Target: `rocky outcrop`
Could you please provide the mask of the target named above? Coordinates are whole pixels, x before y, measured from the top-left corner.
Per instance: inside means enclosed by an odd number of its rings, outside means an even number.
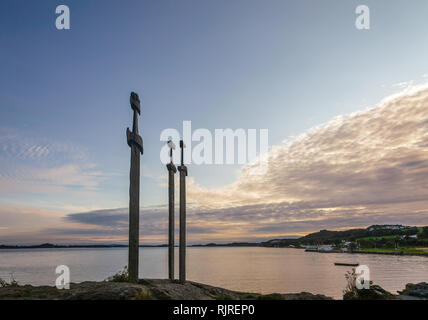
[[[356,289],[352,291],[345,293],[343,297],[344,300],[428,300],[428,283],[423,282],[416,284],[407,284],[405,289],[402,291],[398,291],[398,295],[389,292],[377,285],[371,285],[369,289],[362,289],[360,290]]]
[[[55,287],[47,286],[15,285],[7,285],[0,288],[0,300],[332,300],[332,298],[323,295],[304,292],[283,294],[276,293],[263,295],[261,294],[240,292],[189,281],[184,285],[175,281],[151,279],[147,280],[140,279],[138,283],[116,282],[105,281],[101,282],[85,282],[76,284],[72,283],[69,290],[59,290]],[[416,284],[407,284],[405,289],[397,294],[393,294],[376,285],[371,285],[369,289],[355,290],[344,295],[344,300],[428,300],[428,282],[423,282]]]
[[[85,282],[77,284],[71,284],[69,290],[58,290],[57,288],[48,286],[33,286],[29,285],[19,286],[6,286],[0,289],[0,299],[10,299],[53,300],[171,300],[258,300],[262,299],[277,300],[329,300],[333,299],[322,295],[315,295],[310,293],[282,294],[273,294],[265,295],[254,293],[250,293],[238,292],[194,282],[187,282],[184,285],[174,281],[153,279],[147,280],[140,279],[138,283],[114,282],[105,281],[101,282]]]
[[[396,296],[377,285],[371,285],[369,289],[356,289],[352,291],[350,291],[344,294],[343,299],[346,300],[393,300],[397,298]]]
[[[413,284],[407,284],[405,289],[403,291],[399,291],[399,296],[400,296],[405,299],[407,298],[411,298],[411,297],[423,299],[428,299],[428,283],[426,282],[421,282],[423,283]]]

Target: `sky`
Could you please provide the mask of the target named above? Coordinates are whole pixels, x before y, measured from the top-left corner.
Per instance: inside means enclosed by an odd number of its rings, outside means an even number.
[[[92,0],[55,1],[3,0],[0,8],[0,244],[71,243],[127,243],[130,150],[126,142],[126,128],[132,125],[132,111],[129,105],[129,92],[136,91],[141,99],[140,133],[144,142],[144,153],[141,158],[141,244],[165,243],[167,238],[167,171],[159,156],[165,142],[160,140],[161,131],[170,128],[182,131],[183,121],[192,121],[192,129],[269,129],[268,170],[262,174],[254,174],[252,165],[188,165],[188,243],[196,243],[263,240],[280,237],[302,235],[322,229],[342,229],[392,223],[419,225],[428,225],[428,145],[426,125],[428,121],[428,44],[426,40],[428,3],[423,0],[406,1],[300,0],[215,0],[104,1]],[[370,7],[370,30],[357,30],[355,8],[362,3]],[[70,30],[57,30],[55,9],[60,3],[70,7]]]

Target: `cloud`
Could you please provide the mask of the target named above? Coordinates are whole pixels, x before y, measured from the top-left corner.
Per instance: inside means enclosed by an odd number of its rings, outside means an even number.
[[[268,154],[268,170],[263,174],[253,174],[253,165],[248,165],[243,168],[238,179],[232,184],[222,188],[206,189],[195,183],[190,184],[188,190],[188,199],[196,206],[233,214],[245,221],[249,219],[257,223],[264,219],[266,227],[258,230],[276,230],[277,234],[294,232],[313,231],[319,227],[362,226],[376,222],[404,221],[415,224],[428,223],[428,118],[428,86],[410,87],[401,93],[383,100],[377,107],[345,116],[340,116],[325,124],[311,129],[294,139],[285,141],[279,146],[274,146]],[[258,208],[256,212],[252,210],[241,210],[249,207]],[[231,216],[224,214],[217,218],[226,219]],[[283,223],[280,228],[277,223]]]
[[[66,219],[69,221],[81,223],[85,224],[102,226],[117,227],[122,227],[128,222],[127,209],[112,209],[110,210],[99,210],[87,212],[80,213],[76,213],[67,215]]]
[[[24,159],[42,159],[48,157],[50,153],[50,149],[48,145],[44,144],[41,145],[33,142],[27,141],[20,141],[17,136],[8,134],[4,134],[4,130],[1,130],[0,132],[3,132],[3,135],[0,135],[0,155],[15,158]]]
[[[410,81],[406,81],[393,84],[392,87],[404,89],[405,88],[412,88],[410,87],[414,86],[415,81],[411,80]]]
[[[53,211],[27,206],[18,206],[14,205],[0,204],[0,242],[10,233],[15,234],[30,232],[42,229],[50,225],[52,226],[60,223],[61,217],[63,214]]]
[[[42,138],[28,135],[24,135],[15,129],[11,128],[0,127],[0,157],[21,161],[28,161],[33,162],[38,161],[71,159],[76,160],[84,158],[86,152],[81,148],[75,146],[69,143],[55,141],[50,138]]]
[[[346,116],[340,116],[324,125],[316,127],[303,134],[293,141],[286,141],[281,145],[272,148],[268,155],[268,171],[262,175],[251,175],[251,166],[244,167],[237,181],[231,185],[224,188],[209,190],[193,184],[189,189],[189,197],[192,201],[205,205],[226,207],[230,203],[257,203],[313,201],[333,201],[366,203],[402,202],[426,199],[428,194],[427,176],[428,178],[428,87],[414,92],[408,92],[382,102],[378,107]]]
[[[43,193],[51,195],[61,193],[66,193],[70,194],[80,190],[91,191],[96,191],[104,176],[101,172],[88,165],[79,163],[68,163],[60,166],[46,168],[24,165],[14,167],[0,172],[0,192],[5,193]]]
[[[401,93],[389,97],[373,108],[344,116],[340,116],[325,124],[311,129],[294,139],[285,141],[280,145],[272,147],[265,157],[268,161],[268,169],[263,173],[254,174],[257,162],[244,166],[235,182],[222,188],[208,189],[201,186],[194,179],[189,179],[187,188],[188,208],[188,243],[204,242],[255,241],[289,235],[300,235],[323,229],[341,229],[387,223],[414,225],[428,225],[428,86],[408,87]],[[127,242],[128,209],[122,208],[72,213],[63,219],[64,225],[46,229],[46,235],[64,240],[76,239],[80,241]],[[167,206],[141,208],[141,243],[165,243],[167,238]]]
[[[79,189],[86,190],[95,190],[102,179],[103,175],[94,165],[85,160],[86,158],[85,151],[67,143],[61,143],[48,139],[24,136],[12,129],[0,128],[0,191],[4,193],[23,193],[27,192],[42,193],[55,193],[67,191],[68,192]]]

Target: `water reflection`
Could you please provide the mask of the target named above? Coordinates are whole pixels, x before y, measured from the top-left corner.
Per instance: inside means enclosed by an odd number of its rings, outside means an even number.
[[[346,284],[344,275],[351,267],[335,266],[333,262],[358,262],[369,266],[372,280],[389,291],[402,290],[406,283],[428,281],[428,257],[401,256],[323,253],[312,253],[297,249],[279,248],[241,248],[219,247],[201,248],[188,248],[188,279],[234,290],[265,293],[279,292],[287,293],[304,291],[323,294],[340,299]],[[127,248],[105,248],[101,249],[46,249],[0,250],[0,277],[8,280],[12,272],[17,282],[38,285],[55,285],[55,267],[64,264],[70,266],[72,282],[80,282],[88,280],[103,280],[122,269],[127,264]],[[167,278],[167,248],[140,248],[140,276],[148,278]],[[176,263],[178,268],[178,250],[176,256]]]

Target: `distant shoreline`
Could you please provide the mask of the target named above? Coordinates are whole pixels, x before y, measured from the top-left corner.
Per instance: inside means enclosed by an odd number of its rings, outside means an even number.
[[[41,245],[36,245],[28,246],[22,245],[10,246],[0,245],[0,250],[29,249],[93,249],[116,248],[128,248],[128,245],[113,244],[111,245],[65,245],[43,244]],[[411,256],[428,257],[428,253],[419,253],[399,252],[377,251],[367,251],[363,250],[359,251],[340,251],[336,250],[328,251],[320,251],[312,249],[305,249],[305,252],[328,253],[360,254],[379,254],[383,255],[406,256]],[[275,247],[270,247],[264,246],[260,243],[234,243],[220,244],[211,243],[207,244],[199,244],[186,246],[189,248],[195,248],[206,247],[210,248],[221,247],[257,247],[266,248],[289,249],[293,249],[304,250],[304,248]],[[169,246],[165,244],[159,245],[140,245],[139,248],[165,248]]]
[[[409,256],[419,256],[428,257],[428,253],[418,253],[398,252],[376,251],[367,251],[363,250],[359,251],[340,251],[336,250],[328,251],[320,251],[312,249],[297,248],[283,247],[268,247],[261,244],[243,243],[217,244],[214,244],[210,244],[202,245],[203,244],[192,245],[186,246],[190,248],[193,247],[260,247],[264,248],[287,249],[292,249],[305,250],[305,252],[328,253],[356,254],[375,254],[386,255]],[[96,249],[109,248],[128,248],[128,245],[60,245],[56,245],[50,244],[48,245],[18,246],[8,246],[0,245],[0,249],[10,250],[17,249],[83,249],[87,248],[88,249],[92,248]],[[165,248],[167,247],[166,243],[161,245],[140,245],[139,248]]]
[[[44,244],[37,245],[0,245],[0,250],[3,249],[56,249],[79,248],[128,248],[128,245],[115,244],[85,245],[66,245]],[[210,243],[208,244],[201,244],[189,245],[186,247],[252,247],[263,246],[259,243],[234,243],[220,244]],[[152,248],[157,248],[168,247],[168,244],[161,244],[159,245],[140,245],[139,247],[149,248],[154,247]]]

